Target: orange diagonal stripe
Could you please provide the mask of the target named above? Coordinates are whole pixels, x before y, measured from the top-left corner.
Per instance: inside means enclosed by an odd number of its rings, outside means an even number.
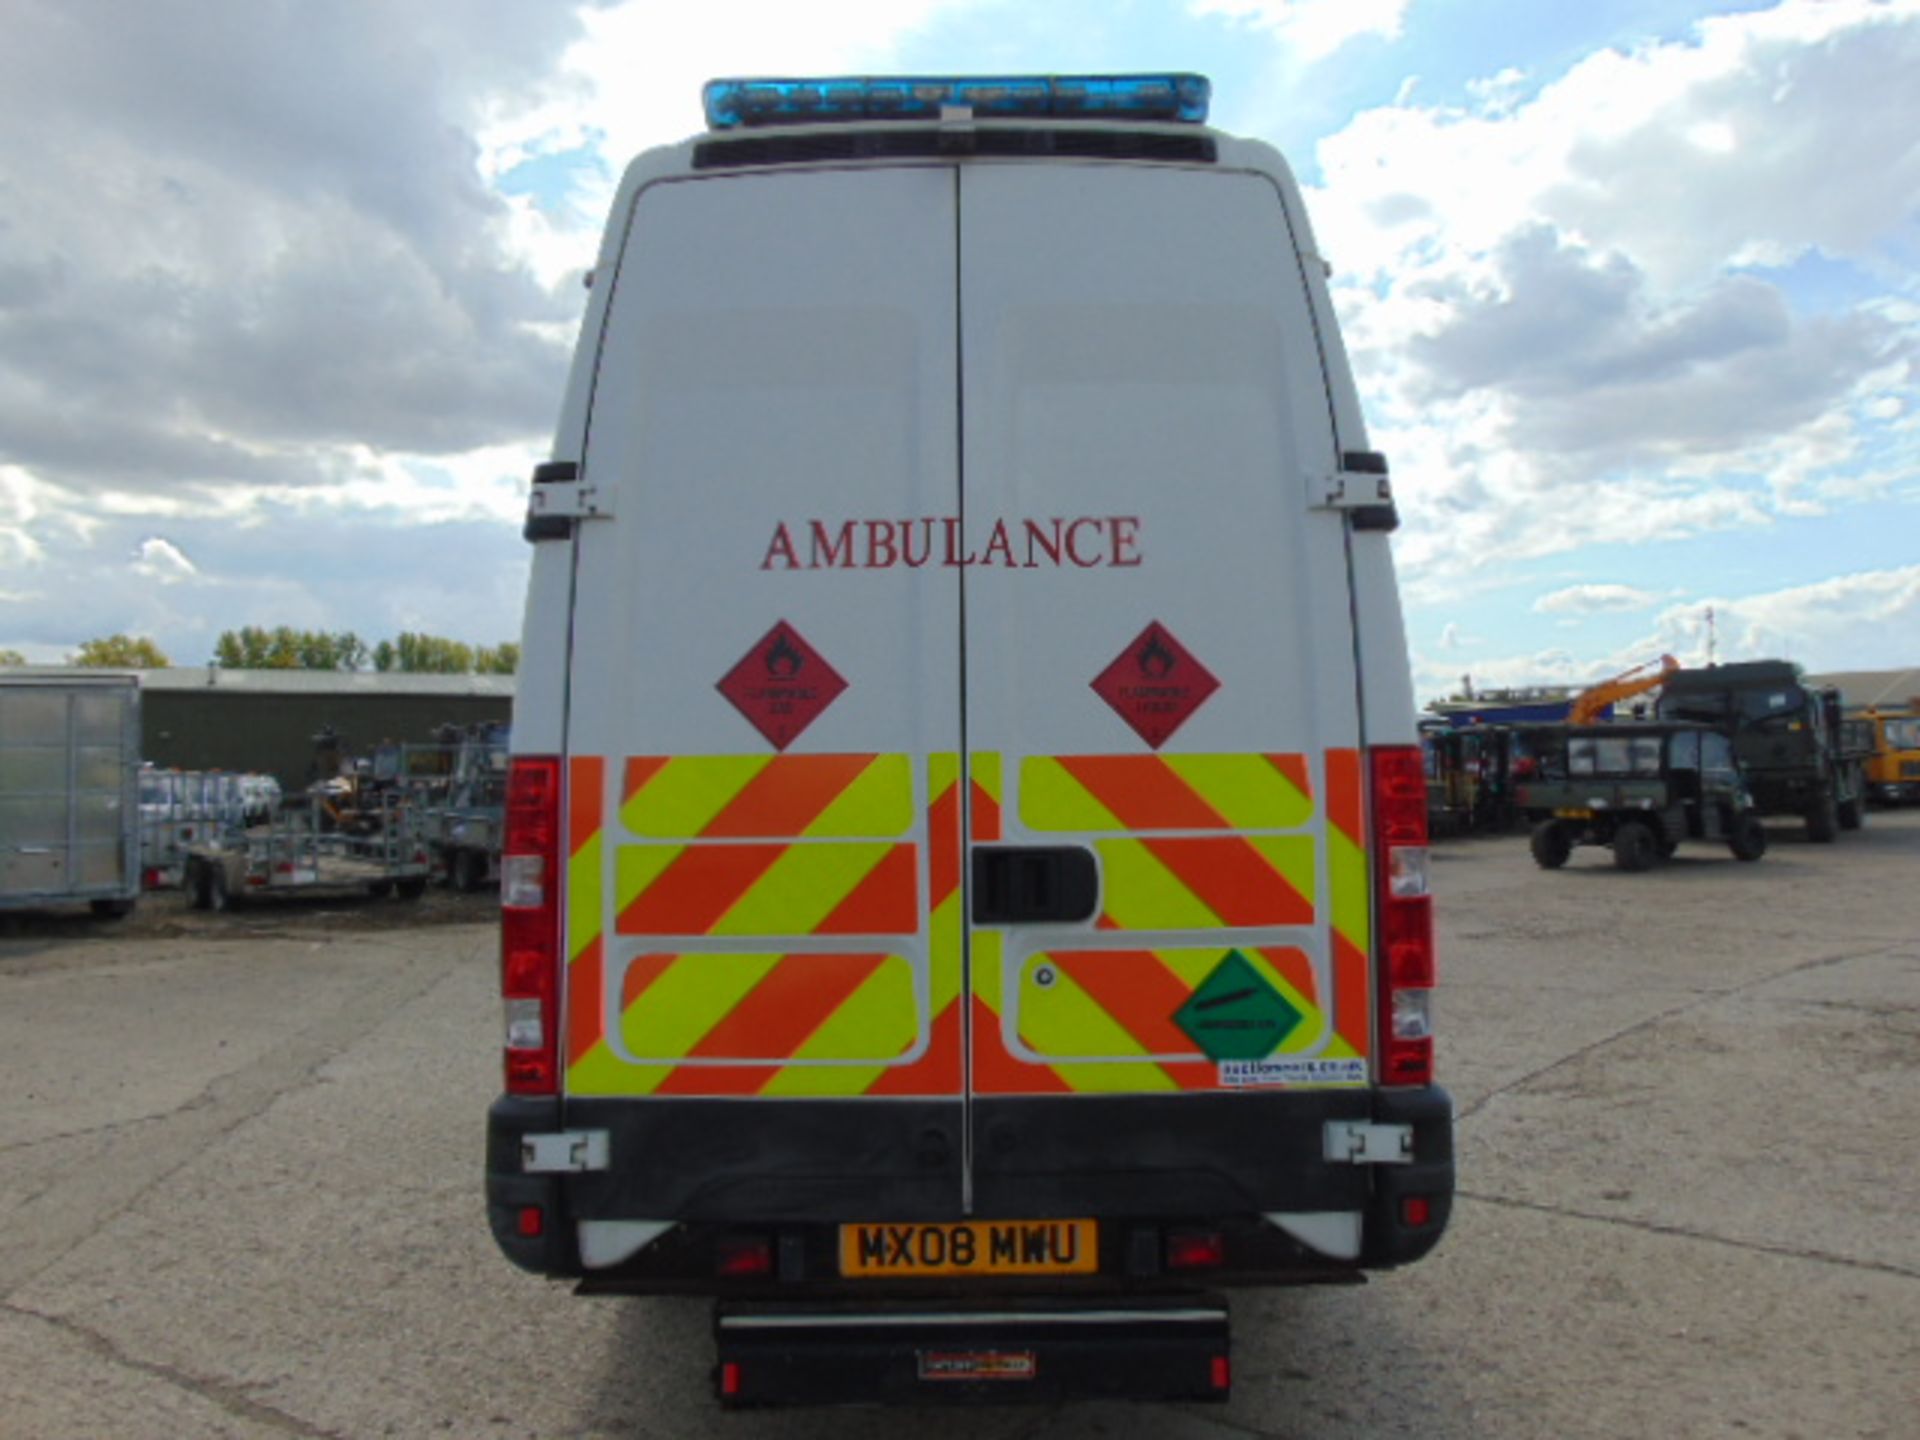
[[[874,953],[872,954],[785,955],[763,979],[688,1052],[687,1058],[790,1057],[886,959]],[[752,1064],[728,1067],[680,1066],[659,1086],[659,1094],[755,1094],[782,1066]]]
[[[1173,1016],[1191,997],[1192,990],[1150,951],[1052,953],[1052,958],[1105,1012],[1153,1055],[1195,1053],[1199,1046],[1174,1023]],[[1211,1081],[1205,1066],[1196,1073],[1191,1065],[1175,1064],[1161,1067],[1184,1088],[1209,1088]]]
[[[665,973],[680,957],[670,953],[640,954],[630,963],[623,976],[621,1006],[623,1013]]]
[[[1330,749],[1326,753],[1328,784],[1328,816],[1331,822],[1356,844],[1364,846],[1360,760],[1359,752],[1352,749]]]
[[[1141,842],[1228,926],[1246,926],[1309,923],[1313,917],[1313,905],[1250,844],[1237,837],[1225,838],[1145,838]]]
[[[815,929],[816,934],[912,934],[919,930],[916,875],[917,847],[907,842],[891,846],[886,855]]]
[[[960,886],[960,835],[959,792],[957,784],[948,786],[929,808],[928,818],[931,883],[930,909],[937,909]]]
[[[1372,1017],[1369,1011],[1368,963],[1366,955],[1338,932],[1333,932],[1334,977],[1333,982],[1336,1031],[1362,1056],[1370,1053],[1369,1035],[1372,1029]]]
[[[1116,755],[1112,756],[1060,756],[1057,762],[1129,829],[1199,829],[1222,830],[1235,828],[1157,756]]]
[[[1289,947],[1260,948],[1259,953],[1301,996],[1317,1006],[1321,1004],[1317,983],[1309,957],[1301,950]]]
[[[598,936],[567,966],[568,1051],[569,1063],[576,1063],[602,1038],[604,1031],[603,996],[603,941]]]
[[[775,756],[711,821],[702,833],[709,837],[797,837],[869,766],[874,755],[820,755]]]
[[[906,1096],[953,1095],[958,1092],[962,1079],[960,998],[956,996],[931,1024],[928,1051],[911,1065],[889,1068],[864,1092],[870,1095]]]
[[[705,934],[789,848],[782,844],[732,844],[721,846],[689,846],[619,915],[618,931],[625,934]]]
[[[603,801],[604,761],[601,757],[577,756],[572,758],[568,771],[568,855],[575,854],[602,829]]]
[[[992,796],[976,780],[970,783],[971,792],[972,839],[977,842],[998,841],[1001,837],[1001,808],[999,802]]]

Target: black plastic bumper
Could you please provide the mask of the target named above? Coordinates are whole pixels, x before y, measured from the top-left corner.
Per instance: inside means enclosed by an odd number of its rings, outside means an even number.
[[[1103,1275],[1140,1277],[1130,1260],[1154,1226],[1238,1220],[1247,1236],[1242,1281],[1223,1274],[1216,1283],[1264,1283],[1285,1272],[1321,1271],[1315,1278],[1409,1263],[1431,1251],[1447,1224],[1454,1185],[1451,1100],[1443,1089],[980,1100],[974,1104],[973,1218],[1091,1217],[1103,1222]],[[961,1109],[957,1103],[906,1101],[569,1101],[500,1098],[489,1111],[487,1194],[491,1227],[504,1253],[524,1269],[555,1277],[581,1276],[574,1226],[578,1220],[674,1219],[683,1227],[616,1272],[594,1272],[596,1288],[765,1294],[714,1283],[708,1247],[715,1235],[745,1228],[776,1234],[789,1273],[764,1283],[819,1284],[834,1276],[833,1234],[841,1222],[935,1222],[961,1219]],[[1331,1261],[1287,1240],[1258,1218],[1268,1212],[1360,1212],[1365,1220],[1358,1262]],[[561,1176],[525,1174],[521,1162],[522,1136],[565,1129],[608,1132],[611,1168]],[[1412,1158],[1404,1163],[1356,1165],[1325,1158],[1325,1126],[1340,1119],[1412,1127]]]

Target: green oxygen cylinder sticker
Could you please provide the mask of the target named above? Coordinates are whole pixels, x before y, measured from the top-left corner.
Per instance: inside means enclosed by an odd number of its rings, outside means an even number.
[[[1229,952],[1173,1016],[1174,1023],[1213,1061],[1258,1060],[1275,1053],[1304,1018],[1301,1011],[1237,949]]]

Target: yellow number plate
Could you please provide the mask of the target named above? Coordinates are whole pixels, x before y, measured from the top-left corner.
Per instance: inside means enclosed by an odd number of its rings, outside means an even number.
[[[1097,1271],[1097,1223],[1089,1218],[1033,1221],[984,1221],[937,1224],[848,1224],[840,1227],[841,1275],[855,1278],[978,1275],[1043,1275],[1088,1274]]]
[[[1593,819],[1593,810],[1585,808],[1559,808],[1554,811],[1556,818],[1569,819]]]

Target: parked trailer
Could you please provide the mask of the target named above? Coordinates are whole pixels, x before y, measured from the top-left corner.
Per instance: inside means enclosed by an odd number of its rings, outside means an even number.
[[[128,675],[8,676],[0,672],[0,910],[34,908],[67,903],[87,903],[97,915],[116,919],[130,913],[139,893],[138,775],[140,735],[138,683]]]
[[[424,892],[431,867],[427,850],[414,825],[412,811],[399,794],[383,797],[378,809],[364,816],[372,822],[346,830],[335,826],[323,795],[310,792],[285,798],[266,825],[227,828],[215,839],[190,849],[185,880],[193,907],[224,912],[258,896],[287,893],[360,892],[379,898],[393,893],[406,900],[417,899]]]
[[[194,846],[211,840],[223,832],[267,821],[280,794],[279,782],[272,776],[249,773],[160,769],[147,764],[139,772],[141,884],[146,890],[179,888],[184,884],[188,857]]]
[[[437,873],[455,888],[467,893],[498,881],[506,782],[509,763],[509,726],[496,724],[471,726],[453,747],[450,773],[444,786],[421,810],[420,825]]]

